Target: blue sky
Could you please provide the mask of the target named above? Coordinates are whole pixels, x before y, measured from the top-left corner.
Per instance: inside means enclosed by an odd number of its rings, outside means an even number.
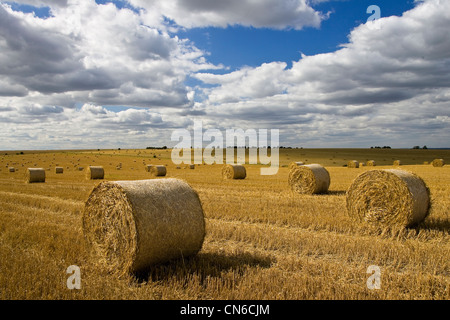
[[[197,47],[212,54],[207,58],[214,64],[223,64],[235,70],[245,65],[255,67],[273,61],[283,61],[289,64],[293,61],[298,61],[302,54],[311,55],[336,51],[340,45],[347,42],[350,31],[359,25],[366,22],[370,15],[366,13],[369,5],[378,5],[381,10],[381,17],[395,15],[400,16],[406,11],[414,7],[414,1],[370,0],[361,0],[355,1],[345,0],[320,3],[313,7],[324,13],[330,12],[329,18],[325,20],[319,28],[307,27],[302,30],[275,30],[267,28],[260,28],[237,26],[233,26],[225,29],[221,28],[197,28],[185,30],[178,35],[187,38],[194,42]]]
[[[310,147],[365,147],[385,145],[402,148],[418,145],[433,147],[449,147],[450,61],[450,2],[435,0],[416,1],[358,0],[216,0],[123,0],[119,1],[81,0],[22,0],[15,2],[0,2],[0,118],[2,139],[0,149],[105,148],[137,148],[152,145],[171,145],[170,136],[175,129],[191,129],[195,120],[202,120],[205,128],[280,129],[280,145]],[[374,23],[368,23],[367,7],[377,5],[381,11],[381,19]]]

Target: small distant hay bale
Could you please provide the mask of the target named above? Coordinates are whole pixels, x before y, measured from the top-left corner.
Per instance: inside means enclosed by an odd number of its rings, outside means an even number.
[[[87,175],[86,173],[87,179],[92,180],[104,179],[104,168],[101,166],[89,166],[87,170]]]
[[[376,162],[374,160],[370,160],[366,162],[366,166],[371,167],[376,166]]]
[[[328,192],[328,190],[331,181],[329,173],[324,167],[318,164],[313,164],[309,165],[306,165],[295,168],[290,171],[288,179],[288,183],[293,191],[297,193],[304,194],[320,194]]]
[[[161,177],[166,176],[167,172],[167,168],[165,166],[161,165],[154,165],[156,166],[152,166],[150,170],[151,175],[157,177]]]
[[[83,171],[84,169],[84,167],[78,167],[79,172],[80,171]]]
[[[183,258],[197,254],[201,250],[205,236],[205,222],[203,209],[197,192],[185,182],[177,179],[159,179],[154,180],[103,182],[93,189],[85,205],[82,220],[82,225],[84,236],[91,250],[96,266],[118,276],[145,271],[154,264],[167,262],[173,259]]]
[[[189,169],[193,170],[194,168],[195,170],[195,164],[190,164],[189,167]]]
[[[227,164],[223,166],[222,171],[222,175],[223,179],[245,179],[246,177],[246,169],[243,165],[231,164]]]
[[[359,168],[360,166],[359,162],[355,160],[351,160],[353,161],[349,161],[347,164],[347,167],[350,168]]]
[[[446,164],[445,163],[444,159],[434,159],[432,163],[433,167],[442,167]]]
[[[401,160],[395,160],[393,164],[393,166],[401,166],[402,164]]]
[[[28,168],[26,172],[26,182],[29,183],[45,183],[46,176],[45,169],[41,168]]]
[[[414,174],[406,171],[395,169],[389,169],[387,170],[372,170],[359,175],[353,182],[347,192],[346,197],[346,205],[349,216],[355,220],[377,226],[394,226],[409,227],[421,222],[429,215],[430,201],[429,190],[423,180]]]
[[[55,173],[58,174],[63,174],[64,172],[64,168],[62,167],[56,167],[55,169]]]
[[[300,161],[298,162],[291,162],[289,165],[289,170],[293,170],[292,169],[297,167],[299,166],[303,166],[304,164],[305,163]]]
[[[182,168],[179,166],[176,167],[177,171],[178,170]]]
[[[16,169],[13,167],[9,167],[9,172],[12,173],[16,172]]]
[[[147,172],[151,172],[151,167],[152,169],[153,165],[146,165],[146,167],[145,167]]]

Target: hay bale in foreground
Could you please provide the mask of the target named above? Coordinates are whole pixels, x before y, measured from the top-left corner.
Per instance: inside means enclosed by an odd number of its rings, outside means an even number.
[[[246,169],[243,165],[231,164],[227,164],[223,166],[222,171],[222,175],[223,179],[245,179],[246,177]]]
[[[150,172],[153,176],[157,177],[161,177],[166,176],[167,172],[167,168],[165,166],[161,165],[156,165],[158,166],[152,166],[150,170]]]
[[[100,179],[104,179],[104,168],[101,166],[89,166],[87,170],[87,175],[86,173],[87,179],[94,180]]]
[[[349,161],[347,165],[348,168],[359,168],[359,166],[360,166],[358,161],[354,160],[350,161]]]
[[[324,167],[318,164],[311,164],[298,167],[291,170],[289,174],[288,183],[293,191],[297,193],[304,194],[319,194],[328,192],[328,190],[331,181],[329,173]]]
[[[64,168],[60,167],[56,167],[55,169],[55,173],[58,174],[63,174],[64,170]]]
[[[401,166],[402,165],[401,160],[395,160],[393,164],[393,166]]]
[[[446,164],[445,163],[444,159],[434,159],[432,163],[433,167],[442,167]]]
[[[29,183],[45,183],[46,176],[45,169],[41,168],[28,168],[26,174],[26,182]]]
[[[424,220],[429,213],[430,201],[429,191],[423,180],[414,174],[406,171],[395,169],[389,169],[387,170],[372,170],[364,173],[357,177],[347,191],[346,200],[347,209],[349,216],[358,221],[364,221],[373,225],[390,226],[402,226],[407,227],[412,226]]]
[[[373,160],[369,160],[368,162],[367,160],[366,166],[367,166],[371,167],[376,166],[376,162]]]
[[[120,276],[132,272],[144,271],[154,264],[165,262],[175,258],[186,257],[197,254],[201,249],[205,235],[205,223],[203,210],[197,192],[185,182],[177,179],[160,179],[154,180],[103,182],[93,189],[85,205],[82,221],[84,236],[91,248],[96,263],[100,267]]]
[[[298,162],[292,162],[290,163],[288,168],[290,169],[288,170],[292,170],[292,169],[297,167],[299,166],[303,166],[304,164],[305,163],[300,161]]]

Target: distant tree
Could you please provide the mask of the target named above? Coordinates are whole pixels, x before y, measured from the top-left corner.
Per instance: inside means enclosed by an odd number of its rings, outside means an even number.
[[[420,146],[414,146],[413,149],[415,150],[420,149]]]
[[[426,150],[428,149],[426,145],[422,148]]]

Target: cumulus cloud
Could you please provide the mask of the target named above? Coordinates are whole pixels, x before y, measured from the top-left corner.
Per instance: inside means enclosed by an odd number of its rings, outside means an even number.
[[[203,27],[220,27],[224,28],[230,25],[236,25],[271,28],[276,29],[285,29],[290,28],[299,30],[305,27],[319,27],[321,22],[326,17],[320,13],[316,11],[309,5],[307,0],[262,0],[258,1],[250,0],[175,0],[171,1],[163,0],[128,0],[132,5],[146,10],[151,13],[155,11],[172,20],[178,25],[186,28]]]
[[[203,110],[223,124],[222,116],[231,118],[235,121],[246,121],[247,126],[261,121],[290,128],[292,136],[299,132],[305,143],[311,142],[317,146],[317,137],[321,137],[323,145],[333,131],[345,136],[349,133],[355,133],[363,143],[382,132],[385,136],[399,137],[401,132],[410,132],[408,139],[428,139],[423,130],[427,127],[433,132],[434,143],[446,144],[449,136],[448,109],[450,86],[450,11],[450,2],[428,0],[400,17],[387,17],[377,21],[379,28],[368,24],[362,25],[353,30],[349,36],[349,42],[336,52],[311,56],[304,56],[289,69],[285,69],[285,64],[275,62],[255,68],[245,68],[226,75],[197,74],[196,78],[217,87],[205,89],[207,98],[203,105]],[[299,139],[291,139],[292,143],[298,144]]]
[[[6,105],[29,93],[30,99],[38,94],[49,99],[42,104],[54,104],[54,95],[63,93],[69,98],[77,98],[71,102],[90,102],[98,104],[125,105],[148,107],[187,107],[189,103],[188,92],[184,85],[185,76],[198,70],[216,67],[207,63],[203,57],[204,53],[186,41],[154,28],[144,25],[139,13],[126,9],[118,9],[114,4],[98,5],[92,0],[79,1],[71,0],[65,5],[55,6],[49,2],[41,2],[52,6],[52,17],[41,19],[31,14],[14,11],[7,5],[0,4],[0,73],[5,84],[0,91],[0,96],[10,95],[12,98],[0,102]],[[19,99],[24,103],[26,99]]]

